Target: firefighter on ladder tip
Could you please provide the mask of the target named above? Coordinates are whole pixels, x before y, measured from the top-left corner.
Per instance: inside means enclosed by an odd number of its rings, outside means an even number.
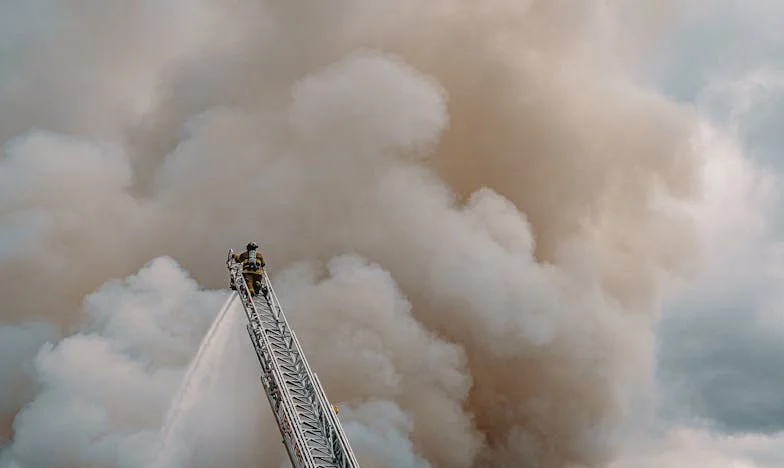
[[[268,295],[268,289],[263,279],[263,269],[265,265],[264,259],[255,242],[251,242],[246,245],[246,250],[240,254],[234,253],[232,255],[233,260],[242,264],[242,273],[250,293],[254,297],[258,295],[260,289],[266,298]],[[236,286],[232,280],[230,286],[232,290],[236,290]]]

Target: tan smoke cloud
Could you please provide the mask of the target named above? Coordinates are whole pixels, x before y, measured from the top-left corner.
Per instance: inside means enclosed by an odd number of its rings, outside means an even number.
[[[3,91],[0,107],[0,136],[7,140],[0,166],[0,291],[6,323],[40,315],[71,328],[83,324],[78,303],[106,280],[132,273],[154,256],[169,254],[207,288],[224,287],[226,249],[259,240],[294,324],[331,398],[349,405],[343,413],[364,466],[496,467],[600,467],[613,458],[614,432],[648,373],[652,339],[650,325],[666,275],[689,272],[696,244],[689,222],[661,200],[698,195],[699,160],[690,145],[693,115],[635,83],[615,43],[631,44],[622,21],[630,11],[664,11],[660,2],[547,1],[427,2],[344,1],[321,4],[270,1],[112,2],[65,1],[64,26],[30,55]],[[278,467],[281,460],[266,452],[267,466]],[[277,436],[271,430],[263,435],[267,448]],[[221,459],[213,453],[204,466]]]

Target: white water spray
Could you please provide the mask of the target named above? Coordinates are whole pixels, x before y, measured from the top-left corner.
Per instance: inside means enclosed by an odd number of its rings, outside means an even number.
[[[178,448],[179,444],[174,444],[181,434],[183,417],[196,403],[200,395],[205,388],[209,377],[220,362],[231,334],[232,325],[234,321],[230,319],[230,312],[237,296],[235,292],[226,301],[203,339],[195,356],[191,362],[178,391],[172,402],[161,431],[161,438],[154,459],[153,466],[157,468],[169,468],[180,465],[174,461],[184,455]]]

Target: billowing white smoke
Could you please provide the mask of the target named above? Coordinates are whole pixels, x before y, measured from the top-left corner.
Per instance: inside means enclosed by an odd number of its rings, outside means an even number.
[[[226,297],[225,249],[259,240],[288,314],[331,398],[337,402],[363,467],[600,467],[613,457],[615,434],[632,401],[649,376],[652,322],[663,281],[692,267],[694,238],[688,221],[668,207],[698,192],[698,161],[689,143],[692,115],[633,84],[608,45],[623,34],[607,1],[587,1],[577,14],[571,1],[493,2],[493,8],[447,3],[341,1],[324,8],[297,1],[173,2],[165,13],[158,2],[107,1],[96,11],[92,2],[69,0],[59,5],[66,22],[22,63],[0,94],[0,136],[5,142],[0,169],[0,318],[13,326],[40,317],[62,327],[65,340],[42,348],[32,362],[33,390],[18,369],[37,344],[0,343],[11,360],[0,379],[22,384],[0,406],[15,423],[1,468],[144,466],[187,365]],[[266,408],[255,359],[239,322],[214,381],[201,394],[181,438],[190,466],[279,467],[284,460],[277,431]],[[57,78],[39,73],[48,64],[61,68]],[[209,289],[201,290],[171,259]],[[661,3],[637,1],[638,12]],[[54,334],[42,328],[38,343]],[[107,281],[137,272],[126,282]]]
[[[27,362],[36,354],[38,348],[46,341],[56,338],[56,328],[43,321],[18,325],[8,325],[0,326],[0,342],[3,351],[0,355],[0,380],[3,384],[0,388],[0,414],[4,418],[1,424],[5,426],[0,434],[3,440],[7,440],[9,435],[6,431],[6,427],[10,427],[10,418],[27,399],[31,389],[31,385],[27,369],[19,364]]]
[[[184,275],[171,259],[160,257],[124,282],[109,282],[97,292],[86,298],[84,311],[90,319],[83,331],[40,349],[33,362],[37,397],[16,416],[13,442],[4,454],[4,462],[11,466],[11,459],[23,467],[54,466],[141,466],[158,439],[161,419],[182,377],[182,371],[198,346],[204,331],[226,296],[224,292],[199,291],[194,281]],[[238,353],[232,367],[245,360]],[[216,378],[226,374],[216,367]]]

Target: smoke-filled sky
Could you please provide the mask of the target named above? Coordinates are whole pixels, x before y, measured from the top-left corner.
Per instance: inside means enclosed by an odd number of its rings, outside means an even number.
[[[779,216],[784,72],[779,52],[784,10],[773,0],[660,1],[638,0],[439,2],[344,0],[328,3],[267,0],[2,0],[0,4],[0,418],[0,468],[138,468],[151,465],[162,426],[205,334],[227,299],[225,255],[252,239],[260,243],[286,312],[339,414],[363,467],[538,468],[783,467],[784,415],[778,359],[784,350],[782,298],[784,220]],[[235,305],[191,386],[169,467],[284,467],[285,457],[258,378],[259,370]]]

